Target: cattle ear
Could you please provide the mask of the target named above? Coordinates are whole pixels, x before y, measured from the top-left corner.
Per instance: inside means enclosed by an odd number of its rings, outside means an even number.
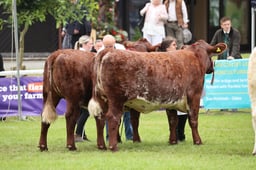
[[[219,55],[223,53],[227,48],[227,45],[224,43],[219,43],[215,45],[212,52],[215,54]]]

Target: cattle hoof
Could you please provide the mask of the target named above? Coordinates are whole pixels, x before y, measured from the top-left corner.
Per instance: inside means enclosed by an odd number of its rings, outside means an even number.
[[[97,149],[102,150],[107,150],[106,146],[101,145],[97,147],[99,148]]]
[[[77,148],[75,146],[69,145],[66,147],[70,150],[68,151],[75,151]]]
[[[141,141],[141,139],[139,138],[133,138],[133,142],[136,143],[140,143]]]
[[[179,143],[175,140],[173,141],[168,142],[172,145],[178,144]]]
[[[114,146],[109,146],[109,149],[113,152],[119,151],[118,150],[118,148]]]
[[[141,143],[141,141],[139,140],[134,140],[133,143]]]
[[[201,141],[197,141],[193,143],[196,145],[201,145],[203,143]]]
[[[48,151],[48,147],[44,145],[39,145],[41,146],[37,146],[39,147],[41,152],[46,151]]]

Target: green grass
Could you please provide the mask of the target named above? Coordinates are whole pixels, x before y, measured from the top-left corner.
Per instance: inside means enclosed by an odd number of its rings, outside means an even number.
[[[25,121],[21,121],[15,117],[9,118],[4,122],[0,122],[0,154],[1,160],[0,165],[0,169],[24,169],[28,170],[65,169],[91,169],[89,170],[100,169],[108,170],[117,169],[126,169],[139,170],[144,169],[151,170],[173,169],[171,170],[190,169],[200,169],[204,170],[219,169],[245,169],[247,170],[256,168],[255,158],[251,154],[253,147],[254,135],[251,123],[251,116],[249,108],[248,110],[240,110],[236,113],[226,112],[220,112],[217,110],[212,110],[208,114],[202,109],[199,118],[199,132],[203,141],[203,145],[197,146],[192,144],[192,139],[190,127],[186,124],[186,141],[182,142],[177,145],[170,145],[167,143],[169,134],[166,115],[164,111],[141,115],[140,131],[142,142],[133,144],[131,141],[126,141],[123,133],[122,137],[123,143],[119,145],[119,152],[113,153],[109,150],[105,151],[101,151],[96,148],[96,133],[95,122],[93,118],[89,118],[86,127],[86,131],[87,135],[91,141],[89,142],[77,143],[78,151],[68,151],[66,148],[65,120],[63,116],[59,117],[56,122],[51,125],[48,136],[48,152],[40,152],[37,147],[39,139],[40,127],[40,117],[30,117]]]
[[[251,53],[241,53],[242,58],[244,59],[249,58],[250,54]],[[212,58],[214,61],[217,60],[217,56],[213,56]]]

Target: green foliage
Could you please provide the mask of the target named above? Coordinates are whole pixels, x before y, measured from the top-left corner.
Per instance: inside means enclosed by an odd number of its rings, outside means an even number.
[[[167,144],[169,131],[166,115],[164,111],[155,112],[147,114],[142,114],[140,120],[140,131],[142,143],[134,143],[125,140],[124,131],[122,133],[122,137],[123,143],[119,144],[119,152],[113,153],[109,150],[105,151],[101,151],[96,148],[96,136],[95,121],[93,117],[89,118],[85,127],[87,135],[91,141],[89,142],[77,143],[78,150],[73,152],[69,151],[65,148],[66,142],[65,118],[61,116],[50,126],[48,136],[48,152],[40,152],[37,147],[40,133],[40,117],[30,117],[25,121],[20,121],[15,117],[9,118],[4,122],[0,122],[0,156],[1,158],[0,169],[38,170],[53,169],[60,169],[64,170],[75,169],[100,169],[109,170],[122,169],[124,170],[129,169],[138,170],[145,169],[149,170],[164,169],[178,170],[183,169],[202,169],[213,170],[220,169],[224,170],[255,169],[255,158],[251,153],[253,148],[254,134],[252,128],[250,109],[246,109],[235,113],[212,110],[207,115],[203,109],[199,116],[199,131],[204,145],[198,146],[192,144],[192,136],[190,128],[186,123],[186,142],[181,142],[177,145],[171,145]]]
[[[134,34],[132,38],[132,41],[136,41],[142,37],[142,33],[139,27],[135,27],[134,32]]]
[[[50,15],[54,17],[56,21],[56,26],[57,28],[69,21],[78,20],[82,20],[82,18],[86,16],[90,20],[94,21],[97,19],[97,15],[95,15],[98,9],[98,3],[94,0],[79,0],[77,4],[73,4],[67,0],[36,0],[30,1],[32,0],[17,0],[17,12],[18,24],[22,29],[23,25],[27,24],[30,26],[37,21],[41,22],[45,21],[47,15]],[[11,16],[12,9],[12,0],[5,0],[7,1],[0,2],[0,6],[5,10],[1,12],[9,15],[8,20],[10,25],[12,20],[11,21],[12,15]],[[0,29],[4,23],[3,18],[0,22]]]

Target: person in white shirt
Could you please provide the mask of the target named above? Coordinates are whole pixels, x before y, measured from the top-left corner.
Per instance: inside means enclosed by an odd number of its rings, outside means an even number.
[[[140,14],[141,16],[145,15],[145,19],[143,29],[142,27],[143,37],[146,38],[152,45],[156,45],[162,42],[162,41],[165,37],[165,31],[164,24],[166,21],[168,17],[168,15],[165,7],[162,3],[162,0],[151,0],[151,2],[146,4],[142,10],[140,10]]]

